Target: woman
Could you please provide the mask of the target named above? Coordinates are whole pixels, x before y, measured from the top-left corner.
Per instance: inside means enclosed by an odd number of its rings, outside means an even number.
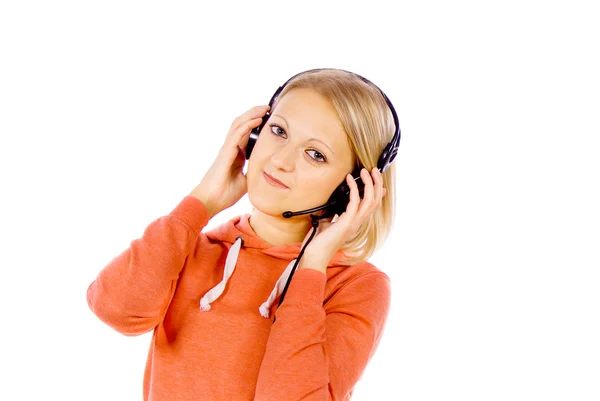
[[[398,120],[388,99],[375,85],[355,74],[343,70],[325,69],[300,73],[281,86],[268,106],[257,106],[235,119],[220,151],[202,181],[169,214],[151,222],[142,235],[101,271],[87,291],[88,306],[101,320],[123,334],[133,336],[154,330],[144,377],[144,400],[350,400],[354,387],[379,344],[389,312],[391,291],[390,278],[367,260],[388,235],[393,221],[395,168],[392,162],[399,143]],[[201,232],[213,216],[236,203],[246,192],[253,207],[252,213],[238,216],[208,232]],[[282,217],[285,211],[300,211],[326,204],[343,183],[349,196],[339,210],[340,201],[307,217],[305,213]],[[396,141],[391,158],[386,145]],[[383,148],[388,157],[382,169]],[[242,170],[249,156],[246,175]]]

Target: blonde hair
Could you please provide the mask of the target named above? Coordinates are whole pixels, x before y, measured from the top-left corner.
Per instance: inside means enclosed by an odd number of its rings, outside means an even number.
[[[348,136],[348,142],[355,157],[355,168],[364,167],[370,172],[377,164],[378,159],[386,145],[392,140],[395,130],[394,120],[391,112],[379,89],[365,82],[359,77],[346,71],[335,69],[325,69],[303,73],[292,79],[283,89],[272,106],[273,110],[279,100],[287,93],[295,88],[307,88],[315,91],[331,102],[337,113]],[[341,263],[345,265],[351,265],[367,261],[372,255],[386,240],[394,225],[395,215],[395,201],[396,197],[395,182],[396,169],[395,160],[382,174],[386,194],[382,199],[382,204],[345,244],[341,248],[346,257]]]

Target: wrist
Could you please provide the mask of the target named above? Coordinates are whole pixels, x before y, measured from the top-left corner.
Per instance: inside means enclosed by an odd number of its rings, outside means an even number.
[[[198,199],[202,204],[205,208],[208,214],[209,218],[209,221],[216,214],[214,208],[201,196],[195,191],[192,191],[189,195],[194,197]]]
[[[328,262],[324,261],[324,259],[320,257],[315,256],[304,253],[300,261],[298,268],[307,268],[316,270],[324,272],[327,268]]]

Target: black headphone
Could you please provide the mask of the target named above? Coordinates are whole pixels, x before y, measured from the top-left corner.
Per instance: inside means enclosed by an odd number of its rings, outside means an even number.
[[[328,200],[324,205],[314,208],[297,212],[287,211],[283,213],[283,218],[289,218],[298,215],[315,212],[319,210],[326,209],[325,213],[318,217],[319,219],[331,217],[336,214],[339,216],[345,211],[350,199],[350,188],[347,184],[345,180],[334,191]],[[379,90],[392,113],[395,126],[395,132],[391,141],[386,145],[379,158],[377,163],[377,167],[382,174],[387,169],[397,155],[401,134],[397,114],[391,102],[384,92],[369,80],[357,74],[344,70],[340,70],[355,75],[363,81]],[[269,103],[270,109],[262,119],[262,123],[251,131],[248,141],[246,151],[246,159],[250,158],[251,153],[261,131],[268,120],[274,103],[285,86],[294,78],[302,74],[318,71],[327,70],[334,70],[327,68],[313,69],[299,73],[290,78],[281,86],[276,90]],[[362,167],[359,166],[353,171],[352,176],[356,183],[359,190],[359,194],[361,199],[364,191],[364,184],[360,176],[360,171]]]
[[[296,212],[288,211],[283,213],[283,218],[288,218],[325,209],[325,213],[321,216],[311,215],[313,231],[307,242],[301,250],[293,268],[291,271],[279,301],[278,306],[282,303],[292,277],[296,270],[304,251],[314,236],[317,229],[319,220],[341,214],[345,211],[350,199],[350,188],[346,183],[344,178],[344,182],[337,187],[332,194],[326,204],[310,209]],[[392,113],[395,125],[395,132],[391,141],[386,145],[379,158],[377,164],[378,169],[382,174],[390,165],[397,155],[401,134],[397,114],[391,102],[384,92],[370,81],[360,75],[344,70],[340,70],[356,76],[366,83],[378,89],[384,98],[388,106]],[[268,120],[274,103],[285,86],[293,79],[299,75],[311,72],[326,70],[334,70],[329,68],[313,69],[296,74],[279,87],[272,97],[269,103],[270,109],[263,117],[260,125],[251,131],[247,145],[246,152],[246,159],[249,159],[253,148],[261,131]],[[359,194],[361,199],[364,191],[364,184],[360,176],[360,166],[353,171],[352,176],[356,183],[359,190]],[[273,323],[277,320],[274,316]]]

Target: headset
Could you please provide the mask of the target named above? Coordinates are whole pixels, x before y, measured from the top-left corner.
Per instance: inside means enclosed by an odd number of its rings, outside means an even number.
[[[288,218],[298,215],[310,213],[325,209],[325,212],[318,219],[325,218],[334,216],[335,214],[340,215],[345,211],[350,199],[350,188],[344,180],[333,192],[327,202],[323,205],[318,207],[297,212],[287,211],[283,213],[283,218]],[[379,90],[386,102],[393,116],[395,127],[395,132],[391,141],[386,145],[379,158],[377,164],[378,169],[382,173],[388,168],[397,155],[401,134],[397,114],[391,102],[385,93],[370,81],[360,75],[344,70],[340,70],[355,75],[363,81]],[[313,72],[325,70],[333,70],[328,68],[314,69],[298,73],[289,79],[281,86],[276,90],[269,103],[269,111],[262,117],[262,121],[260,125],[252,130],[249,137],[246,152],[246,159],[249,159],[256,142],[261,131],[271,115],[272,108],[280,93],[290,81],[300,75]],[[363,167],[357,166],[351,175],[356,182],[361,199],[364,191],[364,184],[360,176],[360,171]]]
[[[269,105],[269,109],[263,117],[260,125],[252,130],[249,137],[246,150],[246,160],[249,159],[260,133],[270,116],[273,106],[279,95],[288,83],[298,76],[304,74],[326,70],[334,70],[343,71],[357,77],[369,85],[378,89],[386,102],[392,114],[395,126],[395,130],[393,138],[384,148],[378,160],[377,165],[378,170],[382,173],[388,168],[395,158],[397,154],[400,141],[401,135],[397,114],[391,102],[385,93],[378,87],[370,81],[356,73],[344,70],[328,68],[320,68],[300,72],[289,79],[281,86],[276,91],[271,98]],[[319,216],[311,214],[313,232],[302,249],[291,272],[285,287],[282,293],[279,302],[280,306],[286,293],[290,282],[307,245],[310,243],[316,232],[319,220],[337,215],[341,215],[346,209],[350,199],[350,188],[345,180],[335,189],[326,203],[318,207],[297,212],[287,211],[281,215],[285,218],[290,218],[294,216],[310,213],[325,209],[325,212]],[[364,191],[364,184],[360,176],[361,166],[357,166],[352,174],[359,191],[359,196],[362,198]]]

